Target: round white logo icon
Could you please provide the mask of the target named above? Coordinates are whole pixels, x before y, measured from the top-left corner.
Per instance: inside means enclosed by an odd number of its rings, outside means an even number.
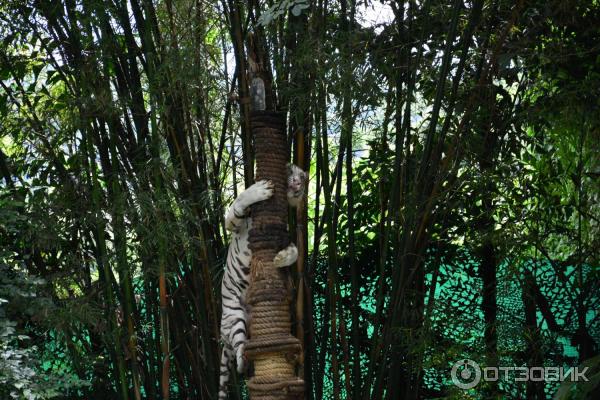
[[[455,363],[452,368],[451,373],[452,383],[453,381],[454,385],[462,389],[470,389],[475,387],[480,382],[481,378],[481,370],[479,366],[475,361],[469,359],[465,359]]]

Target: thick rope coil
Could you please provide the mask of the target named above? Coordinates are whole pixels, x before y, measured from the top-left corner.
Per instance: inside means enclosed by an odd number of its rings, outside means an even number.
[[[249,340],[245,348],[245,357],[254,363],[254,376],[247,382],[251,400],[285,400],[302,398],[305,383],[296,377],[296,366],[302,350],[299,340],[291,335],[291,325],[290,306],[291,298],[286,269],[275,268],[272,261],[277,253],[289,245],[289,235],[287,229],[287,142],[285,134],[285,120],[283,114],[274,112],[254,111],[251,117],[251,128],[253,133],[256,159],[256,180],[270,180],[275,188],[272,198],[254,205],[251,209],[253,224],[249,237],[249,246],[253,253],[251,265],[251,281],[246,300],[250,307],[250,319]]]

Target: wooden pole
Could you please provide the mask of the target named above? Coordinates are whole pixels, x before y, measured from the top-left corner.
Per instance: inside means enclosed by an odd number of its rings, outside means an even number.
[[[250,338],[245,350],[245,355],[248,360],[254,362],[254,376],[247,381],[251,400],[283,400],[303,398],[304,382],[296,376],[296,365],[303,350],[298,339],[291,335],[291,298],[287,268],[275,268],[272,261],[276,254],[290,243],[287,228],[287,146],[284,114],[271,111],[253,111],[251,118],[251,126],[254,142],[256,159],[256,180],[266,179],[274,183],[274,197],[251,206],[252,226],[249,237],[250,247],[253,255],[251,263],[251,282],[247,297],[247,301],[250,307]]]

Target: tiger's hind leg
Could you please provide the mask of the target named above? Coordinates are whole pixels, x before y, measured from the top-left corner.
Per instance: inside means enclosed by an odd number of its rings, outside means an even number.
[[[237,348],[234,350],[236,355],[237,370],[240,374],[244,372],[245,366],[245,362],[244,355],[243,355],[246,343],[246,341],[241,342],[237,343]]]
[[[232,357],[234,354],[236,358],[237,370],[240,374],[244,371],[245,365],[244,355],[243,355],[247,337],[247,331],[246,322],[243,318],[239,318],[233,325],[230,330],[231,334],[230,339],[230,343],[232,343]]]

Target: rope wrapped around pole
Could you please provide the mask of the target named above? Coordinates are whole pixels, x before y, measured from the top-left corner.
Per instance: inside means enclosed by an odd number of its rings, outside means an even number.
[[[303,398],[304,382],[296,376],[296,365],[302,350],[299,340],[291,335],[291,296],[288,282],[287,269],[275,267],[272,261],[276,254],[290,243],[287,228],[287,146],[284,114],[270,111],[253,111],[251,118],[251,128],[254,140],[256,167],[256,180],[270,180],[274,186],[274,194],[270,199],[251,205],[252,227],[249,233],[249,246],[252,251],[251,272],[251,281],[247,296],[247,302],[250,307],[250,339],[245,348],[245,357],[254,363],[254,375],[247,383],[251,400],[287,400]]]

